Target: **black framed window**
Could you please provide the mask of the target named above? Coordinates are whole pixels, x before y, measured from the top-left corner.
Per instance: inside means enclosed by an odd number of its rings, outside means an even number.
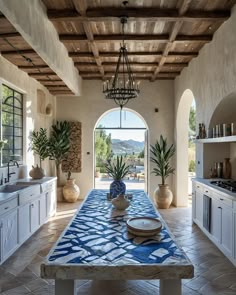
[[[2,164],[5,165],[10,160],[23,161],[23,94],[15,90],[4,84],[2,84],[2,97],[1,112],[2,134],[2,139],[7,141],[2,150]]]

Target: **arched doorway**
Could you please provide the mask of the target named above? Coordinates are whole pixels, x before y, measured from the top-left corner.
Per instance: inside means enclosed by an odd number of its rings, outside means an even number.
[[[176,159],[176,172],[175,181],[176,193],[174,202],[176,206],[188,206],[188,198],[189,176],[189,159],[188,155],[189,141],[189,119],[191,107],[193,104],[194,98],[193,94],[191,90],[187,89],[183,94],[179,102],[177,111],[176,124],[176,146],[177,150]]]
[[[127,189],[143,189],[148,191],[148,132],[147,124],[143,118],[136,112],[125,107],[122,111],[119,109],[113,109],[105,113],[100,117],[95,126],[94,131],[94,188],[108,189],[112,179],[106,172],[104,168],[104,165],[107,159],[116,157],[118,155],[122,155],[131,167],[129,175],[124,179]]]

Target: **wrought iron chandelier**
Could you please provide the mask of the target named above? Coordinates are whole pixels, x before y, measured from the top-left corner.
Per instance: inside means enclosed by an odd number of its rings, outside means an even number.
[[[121,21],[123,38],[121,46],[119,52],[119,56],[115,72],[110,81],[108,80],[103,83],[103,92],[105,95],[106,99],[113,99],[118,106],[122,109],[129,101],[131,99],[137,97],[140,91],[139,88],[139,82],[135,82],[133,74],[129,63],[128,56],[128,52],[125,44],[124,35],[124,27],[127,22],[127,17],[123,16],[120,20]],[[122,3],[125,5],[126,3]],[[126,2],[128,1],[123,1]]]

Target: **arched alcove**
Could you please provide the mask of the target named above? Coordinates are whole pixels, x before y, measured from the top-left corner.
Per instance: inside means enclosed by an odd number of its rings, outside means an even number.
[[[97,179],[101,176],[100,169],[97,164],[96,154],[97,142],[97,135],[101,132],[106,137],[110,136],[110,140],[112,140],[112,155],[124,155],[129,164],[135,166],[135,171],[125,181],[127,188],[130,189],[135,188],[144,189],[148,192],[148,127],[146,122],[142,116],[137,112],[127,108],[124,108],[121,112],[119,108],[114,108],[104,113],[97,121],[94,128],[94,177],[94,186],[97,188],[109,188],[108,183],[112,181],[111,179],[103,182]],[[137,151],[139,148],[139,139],[140,141],[140,147],[144,152],[144,162],[137,160]],[[130,149],[128,145],[135,147],[136,144],[138,149]],[[136,180],[136,188],[135,186],[135,181],[131,183],[131,180]],[[141,183],[143,183],[143,187],[140,187]],[[119,143],[121,145],[119,151]],[[141,142],[144,145],[141,147]],[[132,152],[133,154],[133,162],[132,159]],[[125,146],[126,142],[128,146]],[[124,146],[126,148],[122,150]]]
[[[215,110],[214,110],[210,120],[209,127],[210,128],[211,128],[218,124],[231,123],[236,122],[236,92],[234,92],[222,99],[220,103],[216,106]]]
[[[184,92],[179,102],[177,110],[176,123],[176,161],[175,184],[175,193],[174,204],[177,206],[188,206],[188,142],[189,122],[189,118],[190,110],[192,103],[194,99],[194,95],[190,89],[184,90]]]

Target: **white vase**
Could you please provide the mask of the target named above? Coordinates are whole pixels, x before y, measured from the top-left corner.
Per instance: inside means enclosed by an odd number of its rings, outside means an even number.
[[[75,179],[68,179],[64,187],[63,186],[63,191],[64,199],[68,202],[75,202],[77,201],[80,194],[80,190],[78,186],[75,183]]]
[[[130,203],[126,198],[126,196],[122,194],[121,194],[116,197],[117,198],[112,199],[112,203],[114,207],[118,210],[124,210],[129,207]]]
[[[159,184],[157,188],[154,192],[154,199],[158,207],[158,208],[163,209],[167,209],[169,208],[171,203],[173,199],[173,195],[170,189],[168,184],[164,184],[164,185]]]

